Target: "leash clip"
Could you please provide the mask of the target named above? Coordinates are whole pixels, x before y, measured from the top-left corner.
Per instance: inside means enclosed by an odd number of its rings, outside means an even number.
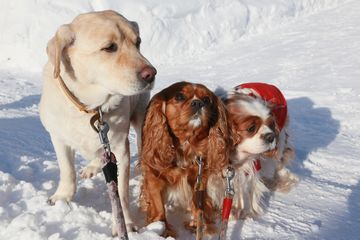
[[[195,161],[198,166],[198,172],[196,181],[196,185],[199,185],[201,183],[203,168],[204,162],[203,164],[202,158],[200,155],[198,158],[197,156]]]
[[[228,196],[234,196],[235,193],[231,181],[234,177],[235,175],[235,171],[233,167],[229,166],[226,170],[225,172],[226,184],[225,194]]]
[[[109,140],[107,135],[110,129],[108,123],[103,120],[103,114],[100,108],[99,109],[98,111],[99,115],[97,127],[97,131],[99,135],[100,141],[107,155],[110,156],[111,151],[110,146]]]

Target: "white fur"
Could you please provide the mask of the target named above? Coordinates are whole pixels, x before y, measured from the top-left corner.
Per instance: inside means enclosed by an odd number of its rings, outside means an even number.
[[[253,166],[255,160],[253,157],[251,160],[249,159],[240,167],[235,167],[235,176],[232,182],[235,192],[233,199],[233,203],[232,207],[231,216],[236,219],[241,218],[251,217],[255,217],[263,213],[263,206],[264,204],[261,200],[263,196],[268,190],[261,180],[260,176]],[[214,202],[215,206],[222,207],[222,202],[225,196],[225,179],[223,178],[221,173],[214,175],[210,176],[208,183],[208,193],[210,197]]]
[[[240,107],[244,108],[249,115],[257,116],[263,119],[267,119],[265,118],[269,117],[270,111],[270,109],[266,106],[264,101],[260,99],[252,99],[254,100],[250,102],[244,101],[240,101],[236,103],[239,105],[240,105]]]
[[[180,181],[179,184],[172,186],[167,187],[166,191],[166,195],[167,201],[164,202],[166,202],[170,205],[175,206],[179,206],[185,209],[189,208],[191,205],[192,195],[192,191],[190,186],[187,181],[188,176],[183,176]]]
[[[197,118],[194,118],[189,121],[189,125],[190,125],[194,128],[196,128],[200,126],[202,121],[201,122],[201,118],[199,117],[195,117]]]
[[[73,72],[68,72],[66,67],[62,61],[60,74],[65,83],[75,96],[90,109],[100,106],[104,114],[104,120],[109,124],[110,128],[108,135],[112,150],[117,159],[119,185],[118,189],[126,223],[130,232],[134,224],[129,211],[129,175],[130,159],[128,135],[130,123],[135,127],[138,139],[138,146],[140,146],[141,134],[141,128],[149,95],[148,91],[152,86],[140,79],[138,73],[142,67],[150,64],[138,51],[134,46],[129,48],[127,53],[137,67],[124,65],[116,67],[114,59],[125,53],[119,51],[111,55],[94,48],[93,53],[84,55],[81,51],[88,48],[93,49],[92,35],[81,36],[93,27],[88,21],[99,23],[103,22],[102,18],[97,18],[97,14],[107,14],[119,16],[110,11],[99,13],[84,14],[74,20],[71,30],[78,34],[75,42],[68,50]],[[74,164],[76,150],[85,158],[91,162],[81,173],[81,177],[90,177],[96,174],[101,167],[100,159],[103,151],[98,134],[91,128],[90,123],[91,114],[80,112],[70,100],[66,97],[57,80],[53,76],[55,65],[51,58],[51,49],[48,49],[49,59],[43,70],[43,90],[40,103],[40,117],[43,124],[49,133],[58,159],[60,172],[60,179],[57,190],[49,199],[52,204],[59,200],[71,201],[76,191],[76,176]],[[112,22],[107,30],[103,24],[101,31],[118,32],[117,22]],[[55,44],[53,40],[49,42],[48,48],[51,48],[51,44]],[[87,21],[81,21],[82,17],[86,17]],[[110,22],[110,18],[105,20],[106,24]],[[129,24],[122,18],[124,25]]]

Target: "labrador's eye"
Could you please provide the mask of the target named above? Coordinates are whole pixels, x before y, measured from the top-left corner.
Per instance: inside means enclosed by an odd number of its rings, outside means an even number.
[[[138,37],[135,44],[138,49],[140,48],[141,40],[141,39],[142,38]]]
[[[117,44],[115,43],[110,43],[109,45],[104,48],[100,49],[103,51],[110,52],[108,53],[116,52],[118,48]]]
[[[257,125],[253,124],[251,126],[247,128],[247,131],[250,133],[254,133],[256,129],[256,126]]]
[[[175,99],[177,101],[184,101],[186,98],[183,93],[179,92],[177,94],[176,92]]]

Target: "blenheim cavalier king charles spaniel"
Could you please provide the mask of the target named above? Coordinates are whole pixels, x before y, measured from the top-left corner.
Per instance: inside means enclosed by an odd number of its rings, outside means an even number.
[[[147,213],[147,223],[158,221],[164,222],[166,229],[163,235],[175,236],[176,234],[166,220],[165,204],[191,209],[191,220],[185,225],[192,231],[196,226],[196,215],[198,210],[195,203],[194,188],[198,172],[197,158],[201,157],[204,164],[202,176],[202,183],[206,186],[209,176],[219,172],[227,166],[230,152],[230,129],[228,125],[225,106],[217,96],[203,85],[184,82],[178,82],[156,94],[149,103],[143,127],[142,148],[140,159],[140,163],[143,176],[143,183],[141,191],[141,206]],[[204,198],[204,214],[205,232],[210,234],[216,231],[214,220],[215,212],[207,191]]]
[[[287,125],[288,118],[286,101],[281,92],[275,86],[263,83],[250,83],[238,85],[234,91],[229,93],[223,98],[229,115],[229,121],[231,126],[234,146],[231,152],[230,163],[236,172],[233,181],[235,193],[233,199],[232,216],[236,218],[256,217],[263,212],[263,207],[262,198],[265,192],[272,191],[288,192],[298,181],[298,177],[287,169],[286,166],[290,160],[294,158],[294,151],[290,145],[288,140]],[[221,174],[211,176],[208,182],[208,190],[215,205],[221,207],[225,189],[225,183]]]

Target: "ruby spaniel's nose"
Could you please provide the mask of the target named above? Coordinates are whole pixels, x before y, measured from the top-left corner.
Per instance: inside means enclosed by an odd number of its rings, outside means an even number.
[[[204,105],[203,101],[199,100],[200,99],[196,99],[192,101],[191,104],[192,110],[195,112],[202,108]]]
[[[152,83],[154,80],[155,78],[155,74],[156,76],[157,72],[155,68],[151,66],[147,66],[145,67],[144,67],[140,73],[140,75],[142,79],[143,80],[149,83]]]

